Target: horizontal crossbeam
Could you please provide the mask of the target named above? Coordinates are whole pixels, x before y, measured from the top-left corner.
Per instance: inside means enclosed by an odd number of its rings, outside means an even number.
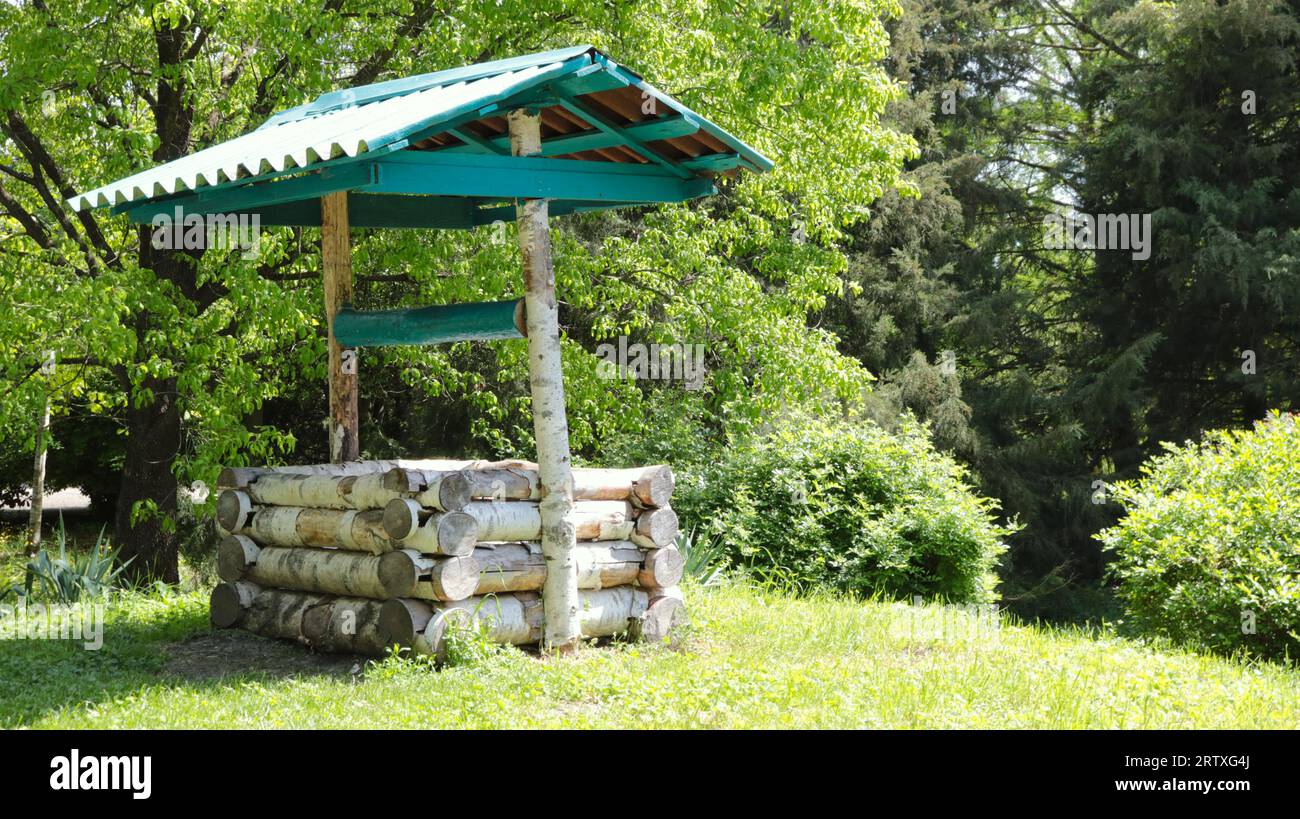
[[[388,155],[376,161],[381,171],[378,184],[371,189],[377,193],[415,195],[475,196],[491,198],[533,198],[634,203],[679,202],[714,193],[712,180],[700,178],[683,179],[652,166],[531,157],[473,155],[436,152],[403,151]]]
[[[509,301],[432,306],[371,312],[361,312],[346,308],[337,313],[334,319],[333,330],[338,343],[346,347],[437,344],[462,341],[522,338],[525,331],[523,301]]]

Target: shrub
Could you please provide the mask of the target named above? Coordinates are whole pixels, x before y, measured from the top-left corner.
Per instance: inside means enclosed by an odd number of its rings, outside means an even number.
[[[731,446],[712,465],[682,476],[674,503],[699,537],[714,539],[732,562],[765,578],[802,588],[826,587],[858,593],[899,597],[915,595],[955,602],[986,602],[996,599],[994,566],[1012,529],[995,523],[996,503],[971,492],[963,467],[932,447],[926,428],[910,420],[893,434],[872,423],[820,422],[800,419]]]
[[[1142,633],[1161,636],[1180,644],[1224,653],[1239,652],[1267,658],[1300,657],[1300,435],[1294,417],[1275,414],[1250,430],[1209,431],[1201,443],[1164,444],[1165,452],[1143,465],[1141,479],[1114,485],[1112,495],[1125,507],[1125,518],[1096,536],[1116,557],[1110,569],[1128,614],[1128,625]]]
[[[56,533],[58,544],[57,557],[43,547],[26,565],[22,595],[26,598],[38,597],[51,602],[62,604],[76,603],[85,598],[103,597],[113,590],[120,574],[130,560],[119,564],[116,553],[109,547],[102,528],[91,551],[78,555],[69,553],[66,530],[61,515]]]

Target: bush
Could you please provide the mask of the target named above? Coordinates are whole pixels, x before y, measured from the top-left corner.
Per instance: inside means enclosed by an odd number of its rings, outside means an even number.
[[[872,423],[834,423],[800,420],[730,447],[713,464],[682,476],[674,502],[687,525],[721,545],[731,562],[767,578],[804,588],[827,587],[856,593],[903,597],[915,595],[954,602],[988,602],[996,599],[994,566],[1012,529],[995,523],[996,502],[976,496],[967,484],[963,467],[934,449],[925,428],[911,420],[893,434]]]
[[[1113,486],[1113,495],[1125,508],[1126,516],[1096,537],[1116,556],[1110,571],[1117,580],[1131,626],[1142,633],[1161,636],[1183,645],[1226,653],[1241,652],[1264,658],[1300,657],[1300,454],[1300,435],[1294,417],[1274,415],[1251,430],[1211,431],[1200,444],[1164,445],[1166,452],[1143,465],[1141,479]]]
[[[88,552],[78,555],[69,552],[66,530],[61,515],[56,534],[58,544],[57,558],[44,546],[26,565],[24,584],[20,591],[23,598],[38,598],[58,604],[72,604],[87,598],[103,597],[115,589],[119,575],[129,561],[119,562],[116,554],[110,547],[101,530],[94,545]]]

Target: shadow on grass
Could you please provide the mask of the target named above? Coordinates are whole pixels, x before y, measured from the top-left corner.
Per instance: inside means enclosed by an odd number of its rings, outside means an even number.
[[[44,716],[118,700],[153,688],[217,691],[243,681],[264,681],[299,676],[346,676],[360,672],[365,660],[350,656],[315,654],[305,647],[253,635],[239,630],[212,631],[207,621],[206,605],[168,607],[145,616],[121,616],[110,607],[100,650],[86,650],[82,641],[0,639],[0,727],[24,727],[39,722]]]

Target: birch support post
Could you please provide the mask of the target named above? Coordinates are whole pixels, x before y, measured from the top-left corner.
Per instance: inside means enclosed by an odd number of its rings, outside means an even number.
[[[525,199],[517,204],[517,222],[524,278],[529,372],[541,491],[542,549],[548,568],[543,591],[544,610],[543,649],[562,652],[574,650],[580,638],[579,603],[576,565],[574,560],[575,530],[568,518],[573,502],[573,484],[562,372],[558,312],[548,224],[548,205],[546,199]],[[508,117],[511,150],[516,157],[541,154],[540,117],[537,111],[513,110]]]
[[[358,384],[355,350],[347,350],[351,355],[345,360],[345,350],[336,340],[334,330],[335,316],[344,305],[351,301],[353,280],[350,249],[347,191],[327,194],[321,198],[322,232],[322,267],[324,298],[328,329],[329,427],[330,458],[333,463],[358,460],[359,456]]]

